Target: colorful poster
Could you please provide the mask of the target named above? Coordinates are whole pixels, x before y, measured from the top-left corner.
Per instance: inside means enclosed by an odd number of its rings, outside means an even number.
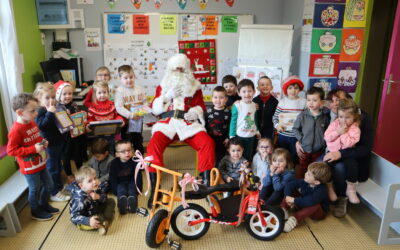
[[[149,34],[149,16],[147,15],[133,15],[132,17],[133,23],[133,34]]]
[[[346,3],[346,8],[344,18],[344,22],[343,26],[346,27],[365,27],[366,25],[366,16],[368,8],[368,4],[369,0],[347,0]]]
[[[356,90],[360,65],[360,63],[356,62],[346,62],[342,63],[342,61],[339,65],[338,77],[337,86],[340,90],[341,89],[345,90],[350,93],[354,93]]]
[[[222,27],[222,32],[224,32],[237,33],[238,27],[238,20],[237,16],[223,16],[222,19],[221,23]]]
[[[160,15],[160,34],[163,35],[172,35],[176,34],[176,28],[177,26],[176,17],[177,19],[176,15]]]
[[[345,5],[341,4],[315,4],[313,23],[313,27],[316,28],[342,28],[343,26],[343,19],[344,15]]]
[[[343,29],[343,34],[342,32],[343,37],[342,44],[341,43],[340,61],[360,61],[361,56],[362,52],[364,36],[364,29]]]
[[[203,84],[217,84],[217,72],[216,43],[216,39],[210,39],[208,40],[201,40],[183,41],[179,41],[179,53],[185,53],[188,57],[191,63],[191,67],[195,77],[197,79]]]
[[[125,21],[126,19],[124,14],[107,14],[107,19],[108,33],[111,34],[124,34],[126,29],[125,25]]]
[[[101,33],[100,28],[85,28],[84,31],[85,43],[85,47],[87,51],[100,51],[102,50],[101,41]]]
[[[181,29],[182,29],[181,32],[182,40],[193,40],[197,39],[197,23],[196,16],[192,15],[182,15],[181,18],[181,24],[182,22]]]
[[[313,29],[312,34],[312,38],[311,53],[340,53],[340,49],[342,36],[342,30],[332,29],[327,30],[323,29]]]
[[[328,92],[337,88],[337,78],[310,78],[309,83],[309,87],[313,87],[313,86],[322,88],[323,89],[325,93],[325,97],[327,96]]]
[[[322,76],[327,77],[333,77],[337,76],[338,65],[339,61],[339,54],[311,54],[310,59],[309,77],[320,77]]]
[[[201,15],[200,20],[202,27],[202,35],[218,35],[218,17],[216,16],[202,16]]]

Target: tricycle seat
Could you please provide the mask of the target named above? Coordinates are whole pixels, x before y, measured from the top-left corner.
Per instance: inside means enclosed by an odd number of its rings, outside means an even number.
[[[232,192],[240,190],[239,182],[238,181],[234,181],[232,182],[223,184],[219,184],[214,186],[211,186],[199,185],[199,189],[196,191],[189,191],[185,192],[185,198],[188,199],[202,199],[208,197],[206,196],[215,192]]]

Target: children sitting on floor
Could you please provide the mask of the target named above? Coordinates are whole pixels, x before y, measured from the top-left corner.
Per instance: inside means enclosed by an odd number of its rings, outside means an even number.
[[[266,173],[264,178],[262,178],[262,188],[260,194],[260,198],[264,200],[267,205],[278,205],[282,200],[284,196],[284,190],[288,183],[294,180],[293,163],[289,151],[285,149],[281,148],[277,148],[273,153],[271,163]]]
[[[107,233],[108,228],[113,220],[115,212],[115,201],[111,198],[107,198],[107,194],[103,192],[100,186],[100,181],[97,179],[95,170],[89,167],[85,166],[80,168],[75,175],[76,182],[73,183],[71,192],[72,196],[70,204],[70,214],[72,223],[82,230],[98,230],[99,234],[104,235]]]
[[[267,138],[262,138],[258,141],[257,152],[253,158],[252,165],[252,169],[254,174],[260,178],[260,180],[265,176],[270,165],[271,161],[271,156],[273,152],[273,147],[271,139]]]
[[[309,165],[304,179],[297,179],[287,184],[284,191],[285,197],[281,204],[281,206],[285,214],[285,219],[288,218],[284,226],[284,232],[291,232],[297,225],[300,222],[309,217],[314,220],[321,220],[325,218],[329,209],[329,203],[326,183],[331,179],[331,171],[329,166],[323,162],[314,162]],[[293,215],[289,217],[288,210],[292,208],[298,209]],[[301,195],[295,198],[296,189]]]
[[[108,141],[104,138],[97,138],[93,143],[91,147],[91,151],[92,155],[91,159],[88,161],[88,165],[94,169],[95,169],[98,180],[99,179],[101,183],[110,181],[109,180],[109,173],[111,162],[115,157],[111,154],[110,154]]]
[[[113,194],[118,197],[118,208],[121,215],[126,214],[127,209],[129,213],[136,213],[137,208],[138,200],[137,201],[138,192],[137,188],[142,189],[142,177],[139,171],[139,177],[135,179],[135,171],[137,164],[132,158],[133,156],[133,150],[132,146],[130,142],[125,140],[117,141],[115,147],[116,153],[116,157],[111,163],[110,169],[109,180]]]

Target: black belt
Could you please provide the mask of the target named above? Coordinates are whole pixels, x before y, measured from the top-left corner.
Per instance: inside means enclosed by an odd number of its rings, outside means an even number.
[[[184,116],[187,112],[179,110],[171,110],[173,111],[168,111],[163,113],[160,115],[161,119],[167,118],[184,119]]]

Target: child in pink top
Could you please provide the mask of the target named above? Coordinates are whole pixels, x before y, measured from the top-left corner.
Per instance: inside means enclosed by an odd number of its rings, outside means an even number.
[[[339,101],[338,114],[337,119],[333,121],[325,132],[324,137],[327,144],[327,150],[330,152],[337,152],[337,151],[355,146],[355,144],[359,142],[361,133],[360,127],[360,117],[359,110],[356,104],[352,100],[348,99],[343,99]],[[350,165],[346,165],[347,170],[346,175],[347,187],[346,194],[348,197],[350,202],[356,204],[360,202],[357,196],[356,191],[357,178],[358,174],[356,169],[352,169]]]

